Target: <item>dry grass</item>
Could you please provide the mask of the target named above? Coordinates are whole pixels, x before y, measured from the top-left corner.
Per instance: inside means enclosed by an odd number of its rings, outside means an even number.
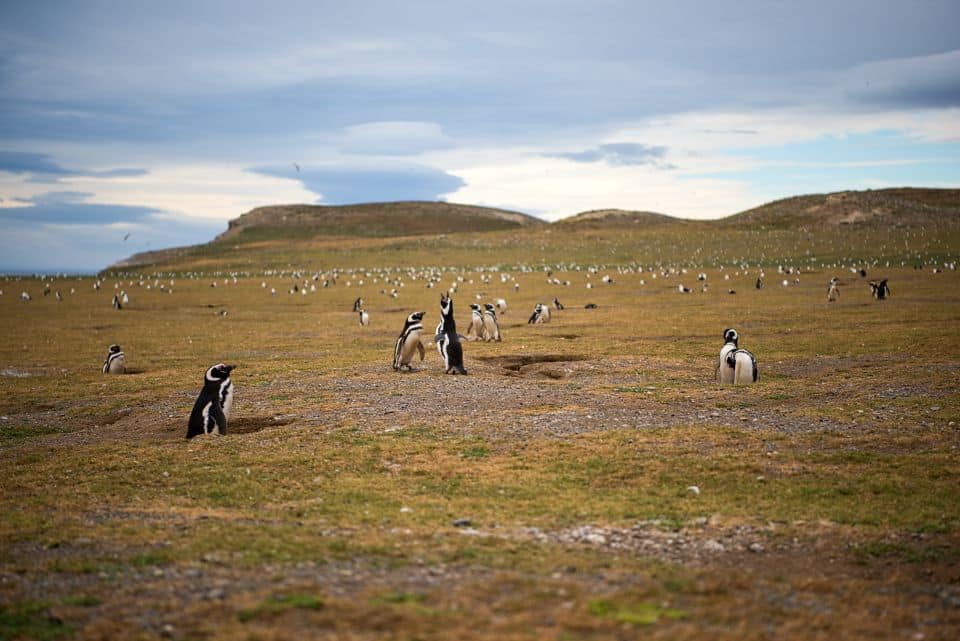
[[[695,272],[664,279],[607,268],[588,278],[586,271],[554,271],[571,286],[548,285],[542,272],[511,272],[520,284],[480,284],[479,273],[466,270],[454,303],[463,328],[475,293],[509,300],[502,343],[466,343],[467,377],[444,376],[435,350],[429,350],[422,371],[401,375],[390,370],[392,344],[407,312],[425,308],[428,329],[436,323],[439,292],[407,278],[396,299],[378,293],[384,283],[339,284],[304,296],[287,294],[291,277],[194,278],[178,275],[171,294],[122,281],[132,303],[120,313],[110,308],[114,278],[96,293],[89,278],[58,280],[52,289],[78,289],[60,304],[35,281],[4,282],[0,306],[0,452],[0,638],[357,639],[866,638],[954,639],[960,629],[957,488],[960,345],[960,279],[956,272],[868,267],[890,277],[893,299],[876,303],[860,276],[819,265],[898,241],[877,231],[834,248],[837,238],[769,231],[750,244],[751,262],[766,254],[767,287],[754,290],[755,271],[706,269],[710,291],[697,292]],[[329,269],[338,265],[509,265],[564,253],[594,263],[703,262],[732,251],[748,232],[703,233],[690,231],[533,232],[521,239],[498,233],[439,238],[316,242],[308,255],[295,245],[264,245],[262,253],[209,254],[206,270],[260,264]],[[218,361],[236,363],[237,400],[229,436],[183,441],[187,418],[205,368]],[[714,359],[726,326],[735,326],[760,361],[761,383],[748,388],[721,388],[713,382]],[[956,238],[916,234],[893,260],[957,256]],[[104,378],[98,367],[110,342],[120,342],[135,373]],[[795,286],[780,287],[775,264],[796,262],[812,246],[817,256]],[[527,326],[530,309],[557,296],[568,306],[549,325]],[[349,309],[358,294],[364,297],[372,325],[361,329]],[[826,304],[826,281],[835,273],[844,279],[840,303]],[[35,295],[29,304],[16,299],[21,288]],[[696,292],[677,293],[680,280]]]

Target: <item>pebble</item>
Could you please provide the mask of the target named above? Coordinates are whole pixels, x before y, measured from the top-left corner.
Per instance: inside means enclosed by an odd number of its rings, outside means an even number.
[[[763,545],[757,542],[753,542],[748,547],[749,551],[756,553],[762,553],[765,549]]]
[[[699,496],[700,494],[700,489],[697,485],[693,485],[686,488],[686,492],[693,494],[695,496]]]
[[[468,527],[472,525],[471,519],[467,518],[459,518],[453,521],[453,527]]]
[[[713,539],[709,539],[703,543],[703,550],[710,552],[725,552],[725,546],[720,542]]]
[[[409,513],[413,512],[412,508],[406,506],[402,506],[400,509],[401,514],[402,513]]]

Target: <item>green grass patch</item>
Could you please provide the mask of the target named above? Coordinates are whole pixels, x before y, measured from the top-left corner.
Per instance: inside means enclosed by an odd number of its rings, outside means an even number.
[[[52,641],[74,635],[74,627],[62,621],[50,613],[49,604],[45,602],[33,601],[7,604],[0,603],[0,639],[34,639],[38,641]]]
[[[306,593],[297,593],[289,595],[276,595],[269,598],[252,608],[242,610],[236,615],[241,622],[247,622],[264,618],[269,618],[290,610],[318,610],[324,607],[324,600],[317,595]]]

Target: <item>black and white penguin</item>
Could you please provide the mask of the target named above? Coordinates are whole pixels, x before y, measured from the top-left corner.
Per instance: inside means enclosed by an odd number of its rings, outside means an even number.
[[[419,352],[420,360],[423,360],[425,353],[421,340],[421,333],[423,329],[422,320],[425,314],[424,310],[409,314],[403,328],[396,342],[393,360],[393,370],[400,371],[405,367],[410,371],[415,371],[411,364],[415,353]]]
[[[483,311],[480,305],[476,303],[470,304],[471,312],[471,318],[466,335],[469,340],[479,340],[483,337],[484,321]]]
[[[493,304],[487,303],[484,306],[484,311],[482,323],[483,327],[483,336],[486,341],[493,341],[500,342],[501,338],[500,329],[496,314],[495,308]]]
[[[112,304],[114,308],[114,309],[121,310],[122,308],[121,302],[119,297],[116,293],[113,298]]]
[[[827,302],[833,302],[837,300],[839,296],[838,279],[837,277],[832,277],[830,281],[828,286],[827,297]]]
[[[505,315],[507,308],[507,302],[504,298],[499,298],[495,300],[495,304],[501,316]]]
[[[873,297],[879,300],[885,300],[891,293],[887,283],[887,279],[883,279],[880,281],[870,281],[869,284],[870,285]]]
[[[203,386],[191,413],[186,438],[192,438],[201,434],[216,434],[225,435],[227,431],[227,418],[232,408],[233,398],[233,386],[229,375],[236,366],[219,363],[209,368],[205,373]]]
[[[102,374],[125,374],[125,357],[119,345],[113,344],[109,346],[107,357],[102,367]]]
[[[553,302],[554,306],[556,310],[563,310],[564,308],[563,304],[557,299],[559,298],[555,296]]]
[[[362,310],[363,308],[363,301],[362,297],[358,297],[355,301],[353,305],[353,310],[354,312],[358,312]]]
[[[531,316],[528,320],[528,324],[535,324],[548,323],[550,320],[550,310],[548,306],[541,303],[537,303]]]
[[[762,279],[758,277],[755,284],[755,288],[759,290],[763,288],[763,283]]]
[[[738,348],[739,335],[735,329],[729,328],[724,331],[724,344],[719,353],[717,372],[718,382],[722,384],[745,384],[757,381],[759,374],[756,360],[753,354],[747,350]]]
[[[369,314],[361,308],[356,310],[358,314],[359,318],[359,324],[362,326],[367,326],[369,323]]]
[[[441,318],[436,337],[436,341],[439,352],[444,361],[445,373],[450,374],[467,374],[463,362],[463,351],[456,328],[454,316],[452,299],[442,292],[440,306]]]

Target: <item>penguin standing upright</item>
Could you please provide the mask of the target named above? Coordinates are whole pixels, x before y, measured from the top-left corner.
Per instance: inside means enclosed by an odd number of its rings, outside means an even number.
[[[115,309],[120,310],[122,309],[122,305],[119,297],[116,293],[113,298],[112,304]]]
[[[369,323],[369,315],[366,311],[361,308],[357,310],[359,317],[359,324],[362,326],[367,326]]]
[[[719,352],[718,362],[716,371],[719,384],[732,384],[734,381],[734,368],[729,366],[726,359],[729,353],[737,349],[738,341],[738,333],[734,328],[729,328],[724,331],[723,337],[725,341]]]
[[[873,297],[879,300],[885,300],[891,293],[887,283],[887,279],[883,279],[880,281],[870,281],[869,284],[871,288]]]
[[[487,302],[484,306],[483,325],[483,335],[486,341],[501,341],[500,328],[496,316],[495,306]]]
[[[125,374],[125,357],[119,345],[113,344],[109,346],[107,357],[102,367],[102,374]]]
[[[827,302],[833,302],[837,300],[839,296],[838,280],[837,277],[833,277],[830,281],[828,287]]]
[[[445,373],[450,374],[467,374],[463,364],[463,351],[456,328],[453,312],[452,298],[442,292],[440,305],[441,315],[441,321],[438,327],[436,338],[437,347],[444,361]]]
[[[397,339],[394,352],[393,363],[393,370],[400,371],[405,367],[410,371],[415,371],[411,364],[415,353],[419,352],[421,362],[426,354],[420,338],[423,327],[422,322],[425,312],[419,311],[410,314],[406,319],[403,329]]]
[[[717,370],[718,380],[721,384],[744,384],[757,382],[759,374],[756,359],[750,351],[738,348],[738,333],[734,328],[724,330],[725,345],[721,348]]]
[[[555,296],[553,302],[556,310],[562,310],[564,309],[564,305],[557,299],[559,298]]]
[[[236,366],[219,363],[209,368],[205,373],[203,386],[190,415],[186,437],[189,439],[201,434],[217,434],[224,435],[227,431],[227,416],[232,408],[233,388],[230,378],[230,373]]]
[[[353,310],[354,312],[358,312],[362,310],[363,308],[363,301],[362,297],[358,297],[355,301],[353,305]]]
[[[484,322],[484,318],[482,309],[480,305],[476,303],[472,303],[470,306],[471,310],[471,320],[466,335],[469,340],[479,340],[483,338]]]

